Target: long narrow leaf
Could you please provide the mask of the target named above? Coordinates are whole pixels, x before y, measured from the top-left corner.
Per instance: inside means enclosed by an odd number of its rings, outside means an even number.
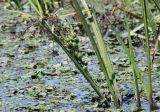
[[[139,91],[138,80],[137,76],[138,76],[136,73],[136,71],[133,65],[132,66],[132,62],[131,64],[133,71],[134,81],[135,89],[135,93],[137,101],[137,105],[139,109],[141,105],[140,99],[140,95]],[[130,55],[134,56],[132,43],[131,36],[131,32],[130,27],[128,21],[128,13],[126,12],[124,12],[125,18],[125,22],[126,26],[125,24],[128,33],[129,47]],[[131,4],[129,0],[124,0],[124,2],[127,7],[128,9],[130,5]]]
[[[109,24],[110,25],[111,25],[112,32],[113,31],[115,31],[116,37],[116,38],[118,41],[122,46],[125,51],[125,52],[128,56],[128,57],[134,68],[136,73],[137,74],[139,79],[140,79],[146,94],[148,94],[148,91],[147,86],[145,82],[144,78],[141,73],[140,70],[136,64],[134,60],[134,58],[130,53],[129,49],[126,47],[124,43],[120,37],[120,35],[118,31],[117,32],[114,26],[113,26],[107,17],[106,17]]]
[[[148,94],[150,106],[150,111],[151,111],[153,106],[152,91],[152,86],[151,71],[151,61],[150,54],[149,39],[149,35],[147,17],[148,17],[147,14],[147,5],[146,0],[144,0],[143,4],[143,8],[144,22],[145,31],[146,43],[146,53],[147,57],[148,71]]]
[[[78,14],[82,24],[84,28],[84,29],[89,37],[89,38],[94,49],[98,59],[102,68],[102,70],[106,71],[103,73],[105,74],[106,72],[106,79],[108,84],[109,92],[110,90],[112,97],[113,95],[114,102],[116,107],[119,108],[120,104],[119,106],[119,102],[115,94],[114,88],[113,88],[109,75],[108,77],[108,73],[105,67],[105,64],[103,60],[100,52],[96,43],[94,39],[94,37],[90,29],[89,25],[88,25],[86,20],[85,19],[84,14],[83,16],[82,10],[77,0],[72,0],[74,7],[77,13]],[[87,5],[85,5],[83,6],[87,7]],[[84,3],[85,4],[85,1],[83,1]],[[87,11],[87,8],[86,9]]]
[[[41,24],[45,30],[45,31],[49,32],[49,34],[52,38],[52,39],[58,43],[62,48],[65,52],[70,58],[74,63],[76,66],[80,71],[83,75],[93,88],[99,96],[100,96],[101,100],[105,100],[105,98],[103,94],[101,92],[99,88],[93,80],[91,76],[90,76],[88,71],[84,69],[83,68],[79,62],[74,57],[66,48],[60,41],[57,36],[53,34],[51,30],[47,25],[47,24],[43,22],[43,24]],[[109,106],[109,103],[108,104]]]

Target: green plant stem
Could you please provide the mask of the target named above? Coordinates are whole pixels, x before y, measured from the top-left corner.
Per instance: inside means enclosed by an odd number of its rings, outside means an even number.
[[[109,76],[112,81],[112,78],[113,68],[111,62],[109,58],[109,56],[107,52],[103,38],[100,30],[98,26],[99,26],[96,19],[94,12],[94,9],[91,9],[91,11],[90,10],[87,5],[85,1],[86,0],[81,0],[82,3],[85,9],[85,10],[89,10],[87,12],[88,17],[91,19],[93,19],[93,21],[90,21],[91,26],[95,35],[95,36],[97,43],[97,44],[99,48],[100,53],[102,57],[103,61],[104,62],[106,66],[105,67],[107,70]],[[93,12],[91,15],[90,11],[91,12],[92,10]]]
[[[55,41],[60,45],[65,52],[74,63],[75,65],[80,71],[86,79],[90,84],[92,87],[96,92],[99,96],[102,101],[106,100],[105,99],[104,95],[102,94],[99,88],[94,81],[90,75],[88,71],[88,70],[83,69],[82,65],[80,64],[79,63],[75,57],[74,59],[74,57],[66,48],[60,41],[57,36],[53,34],[49,27],[48,27],[46,23],[43,22],[43,24],[41,24],[45,30],[46,31],[50,34],[54,41]],[[109,103],[108,104],[109,106]]]
[[[160,2],[156,1],[158,0],[153,0],[153,2],[154,2],[156,6],[160,13],[160,3],[159,5]],[[158,43],[158,51],[160,51],[160,43]]]
[[[103,64],[100,63],[101,68],[105,68],[103,69],[102,69],[106,79],[107,80],[109,76],[109,79],[113,82],[112,87],[115,93],[112,94],[114,94],[113,97],[115,101],[115,105],[116,103],[117,107],[121,107],[120,106],[119,104],[118,106],[120,97],[119,89],[118,89],[115,77],[112,76],[113,72],[113,67],[108,54],[107,51],[105,43],[103,39],[102,32],[101,34],[100,28],[98,22],[96,18],[95,11],[96,10],[91,7],[91,9],[89,9],[87,3],[86,4],[85,0],[81,0],[82,3],[86,11],[87,10],[89,11],[87,12],[86,12],[88,16],[88,18],[89,16],[91,20],[94,19],[92,20],[94,21],[90,21],[91,26],[93,30],[95,36],[95,40],[97,43],[99,49],[98,49],[102,58],[102,60],[99,59],[100,62],[105,63]]]
[[[101,56],[103,60],[105,68],[107,71],[103,71],[106,79],[108,78],[113,82],[112,85],[114,92],[115,92],[113,97],[114,97],[115,102],[118,108],[119,107],[120,107],[119,101],[120,97],[120,93],[118,88],[117,85],[115,76],[113,76],[113,67],[110,60],[109,56],[107,52],[107,50],[105,46],[105,43],[103,39],[102,33],[101,33],[99,25],[97,20],[96,17],[94,9],[92,9],[93,13],[92,12],[93,20],[94,20],[93,23],[94,23],[92,27],[93,30],[96,38],[95,38],[97,42],[99,49],[99,50],[101,54]]]
[[[135,93],[137,101],[137,106],[140,108],[141,107],[140,96],[138,82],[137,73],[136,75],[135,69],[133,65],[131,65],[133,70],[133,74],[135,87]],[[130,55],[132,55],[134,57],[133,49],[131,37],[129,24],[128,21],[128,15],[126,14],[125,18],[126,26],[128,34],[129,46]]]
[[[129,50],[125,45],[121,38],[120,39],[120,35],[118,31],[117,32],[114,26],[113,26],[107,17],[106,16],[107,20],[107,22],[108,22],[110,26],[111,24],[111,28],[113,32],[114,30],[116,37],[116,38],[118,41],[122,46],[125,51],[125,52],[128,56],[129,59],[135,70],[135,71],[138,76],[138,77],[141,81],[143,88],[146,94],[148,94],[147,84],[146,86],[145,81],[143,76],[142,76],[140,71],[134,60],[134,59],[133,55],[131,55]]]
[[[46,14],[45,10],[46,12],[44,1],[40,0],[29,0],[29,2],[36,11],[40,16],[40,17],[44,17]]]
[[[133,71],[134,83],[135,87],[134,85],[135,89],[135,93],[137,101],[137,107],[140,108],[141,107],[140,96],[138,84],[138,81],[137,74],[136,74],[134,66],[131,64]],[[129,47],[130,55],[132,55],[134,57],[133,49],[131,37],[131,35],[130,31],[131,33],[130,28],[128,21],[128,13],[126,12],[124,12],[125,16],[125,20],[126,28],[128,33]],[[128,6],[127,7],[128,9]]]
[[[150,112],[152,110],[153,106],[152,91],[152,86],[151,71],[151,61],[150,54],[149,39],[149,35],[148,26],[147,17],[147,13],[146,0],[144,0],[143,4],[144,10],[143,9],[144,19],[144,24],[145,30],[146,44],[147,59],[148,67],[148,93],[150,108]]]
[[[102,68],[102,70],[105,70],[104,74],[105,73],[107,74],[106,76],[105,74],[108,85],[109,91],[110,91],[112,96],[113,96],[115,106],[118,108],[120,107],[119,103],[116,96],[115,97],[115,93],[111,82],[112,82],[109,77],[106,70],[105,69],[105,65],[102,58],[97,45],[94,39],[94,37],[92,33],[91,32],[89,25],[88,25],[86,20],[85,19],[84,14],[83,16],[82,10],[77,0],[72,0],[72,2],[77,13],[79,17],[84,28],[84,29],[89,37],[90,40],[96,54]]]

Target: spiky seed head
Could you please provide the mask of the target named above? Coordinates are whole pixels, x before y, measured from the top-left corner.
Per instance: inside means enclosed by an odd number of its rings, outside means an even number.
[[[79,48],[78,47],[77,43],[73,42],[72,43],[72,47],[75,49]]]
[[[79,52],[77,55],[78,60],[79,59],[82,59],[83,55],[83,54]]]

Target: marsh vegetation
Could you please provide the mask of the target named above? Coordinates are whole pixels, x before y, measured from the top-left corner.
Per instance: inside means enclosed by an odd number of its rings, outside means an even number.
[[[0,2],[0,89],[0,110],[5,112],[20,111],[38,111],[42,112],[46,111],[50,112],[55,111],[87,111],[128,112],[146,111],[148,112],[153,111],[158,112],[160,107],[160,64],[159,49],[160,51],[159,39],[160,27],[159,22],[160,4],[158,0],[148,1],[150,0],[119,0],[115,1],[103,0],[5,0]]]

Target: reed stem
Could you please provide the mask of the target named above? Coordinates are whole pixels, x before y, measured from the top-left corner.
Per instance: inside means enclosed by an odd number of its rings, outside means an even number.
[[[58,37],[54,34],[53,34],[51,30],[47,25],[47,24],[43,22],[43,24],[40,24],[43,26],[44,30],[48,32],[48,33],[52,38],[53,40],[57,42],[69,57],[74,63],[76,66],[80,71],[86,79],[90,84],[92,87],[96,92],[99,96],[102,101],[106,100],[105,99],[104,95],[102,93],[99,88],[90,75],[88,71],[88,70],[83,69],[83,66],[80,64],[79,63],[75,57],[74,59],[74,56],[68,51],[64,45],[60,42],[59,37]],[[108,104],[109,106],[109,103]]]
[[[153,104],[152,93],[152,86],[151,71],[151,61],[150,54],[149,39],[149,33],[148,26],[147,17],[147,13],[146,0],[144,0],[143,4],[144,10],[143,9],[144,21],[145,32],[146,42],[146,51],[147,57],[148,71],[148,93],[150,108],[150,112],[153,108]]]
[[[102,39],[102,36],[95,21],[94,15],[93,15],[89,12],[87,12],[89,19],[94,21],[95,22],[90,21],[91,25],[92,28],[95,34],[95,38],[97,39],[98,37],[100,39],[98,40],[95,41],[94,37],[86,20],[82,12],[82,10],[77,0],[72,0],[72,2],[74,6],[73,6],[75,9],[79,17],[84,28],[84,29],[89,37],[90,40],[95,52],[100,63],[100,65],[102,69],[108,84],[107,87],[108,85],[109,91],[110,91],[114,101],[115,106],[118,108],[120,107],[119,100],[117,96],[115,95],[115,91],[111,82],[113,82],[113,81],[110,77],[108,73],[112,74],[112,64],[111,66],[110,60],[108,61],[107,59],[109,59],[109,58],[106,51],[106,48],[104,48],[104,45],[101,45],[104,43],[100,43],[105,41],[99,40]],[[86,0],[81,0],[83,4],[83,5],[86,9],[84,10],[89,10],[89,9],[85,1]],[[106,61],[110,63],[110,64],[107,65],[110,66],[110,69],[105,66],[105,61]],[[102,52],[105,52],[106,54],[102,54]],[[106,59],[102,59],[105,58],[106,58]],[[98,47],[97,45],[98,43]],[[107,58],[106,57],[107,56]]]
[[[137,106],[140,110],[141,105],[140,98],[139,88],[138,84],[138,80],[136,72],[136,70],[131,62],[131,66],[133,70],[134,83],[135,87],[134,85],[135,89],[134,88],[136,97],[137,101]],[[125,22],[126,26],[125,24],[128,34],[129,48],[130,53],[131,57],[132,55],[134,60],[133,45],[132,47],[131,33],[129,24],[128,19],[128,14],[125,10],[124,12],[125,16]],[[129,8],[129,3],[124,1],[125,5],[126,3],[127,8]]]

